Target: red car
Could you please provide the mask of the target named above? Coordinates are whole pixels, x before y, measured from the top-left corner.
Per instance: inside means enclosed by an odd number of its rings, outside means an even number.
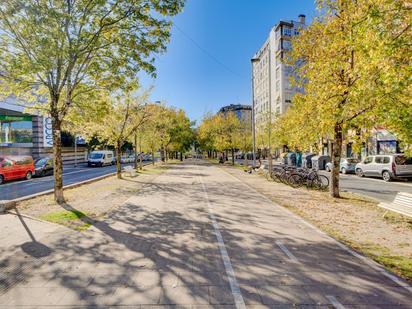
[[[31,156],[4,156],[0,158],[0,185],[6,181],[18,179],[26,179],[30,180],[35,172],[34,162]]]

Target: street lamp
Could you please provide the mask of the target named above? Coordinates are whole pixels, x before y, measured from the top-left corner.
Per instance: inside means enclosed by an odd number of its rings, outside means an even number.
[[[259,58],[254,57],[251,59],[252,71],[252,81],[251,79],[252,87],[252,128],[253,148],[253,166],[256,166],[256,138],[255,119],[255,106],[254,87],[254,63],[255,63],[259,61]]]

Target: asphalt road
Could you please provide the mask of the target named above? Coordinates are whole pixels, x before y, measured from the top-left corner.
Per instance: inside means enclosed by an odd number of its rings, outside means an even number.
[[[398,192],[403,192],[412,193],[412,181],[396,180],[389,182],[385,182],[381,179],[377,178],[361,178],[353,174],[343,175],[341,173],[340,178],[341,181],[340,186],[342,191],[352,192],[359,194],[384,202],[389,202],[393,201],[395,197]],[[329,173],[325,171],[321,171],[321,173],[329,177]],[[238,163],[243,163],[243,160],[238,160]],[[268,165],[264,161],[263,164]]]
[[[53,176],[45,176],[47,177],[35,178],[28,180],[22,180],[7,182],[0,186],[0,200],[11,200],[34,194],[52,189],[54,185],[54,180]],[[115,172],[116,168],[115,166],[95,167],[88,167],[85,163],[76,167],[70,166],[64,166],[63,177],[63,181],[64,185],[68,185],[77,183],[97,177],[109,174]],[[143,162],[144,165],[151,164],[151,161]],[[124,165],[134,165],[130,163]]]

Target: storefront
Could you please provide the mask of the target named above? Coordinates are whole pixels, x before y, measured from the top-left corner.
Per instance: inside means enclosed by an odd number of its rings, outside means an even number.
[[[42,120],[42,117],[34,115],[30,115],[24,112],[22,107],[10,103],[0,102],[0,154],[13,155],[33,155],[33,150],[39,147],[40,138],[37,133],[39,124]]]
[[[52,156],[53,139],[52,134],[52,125],[51,118],[37,115],[31,115],[24,112],[24,108],[18,105],[8,102],[0,102],[0,155],[31,155],[34,159],[42,157]],[[76,149],[72,143],[65,145],[63,142],[62,154],[63,162],[70,165],[74,162],[82,163],[87,159],[87,149],[84,142],[78,142]]]
[[[33,147],[33,137],[32,120],[32,116],[28,115],[12,115],[8,114],[0,109],[0,146],[7,147]]]

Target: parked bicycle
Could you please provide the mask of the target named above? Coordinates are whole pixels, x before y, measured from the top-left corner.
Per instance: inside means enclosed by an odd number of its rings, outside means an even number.
[[[303,168],[299,168],[291,166],[283,165],[274,165],[270,174],[269,171],[265,174],[267,179],[286,184],[296,188],[300,187],[305,186],[310,189],[323,190],[327,190],[329,186],[329,180],[326,176],[319,174],[317,170],[313,169]]]

